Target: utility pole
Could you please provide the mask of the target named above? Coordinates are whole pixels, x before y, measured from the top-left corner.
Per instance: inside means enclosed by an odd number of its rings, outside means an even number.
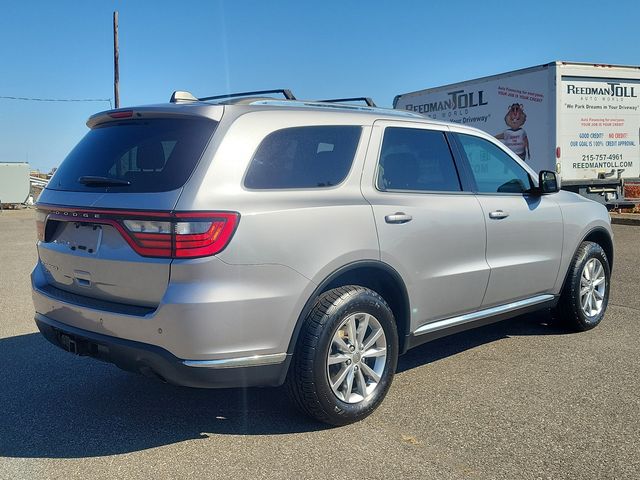
[[[120,108],[119,87],[119,56],[118,33],[118,11],[114,11],[113,16],[113,27],[114,49],[114,94],[115,108]]]

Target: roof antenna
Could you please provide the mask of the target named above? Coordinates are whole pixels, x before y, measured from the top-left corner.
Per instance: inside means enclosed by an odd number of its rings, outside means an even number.
[[[199,101],[194,95],[187,91],[180,91],[178,90],[173,92],[170,99],[170,103],[189,102]]]

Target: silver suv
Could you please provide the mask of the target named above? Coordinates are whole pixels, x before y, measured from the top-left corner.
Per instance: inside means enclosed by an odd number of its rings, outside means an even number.
[[[285,90],[285,100],[245,95],[197,99],[185,92],[176,92],[168,104],[112,110],[94,115],[86,122],[90,130],[66,158],[37,202],[38,261],[31,277],[37,325],[47,340],[75,354],[91,356],[173,384],[195,387],[286,386],[295,404],[316,419],[337,425],[361,420],[382,402],[393,378],[399,354],[429,340],[538,309],[553,309],[574,331],[592,329],[602,320],[608,301],[613,248],[610,220],[604,206],[561,190],[553,171],[534,172],[494,137],[462,125],[437,122],[417,114],[350,104],[297,101]]]

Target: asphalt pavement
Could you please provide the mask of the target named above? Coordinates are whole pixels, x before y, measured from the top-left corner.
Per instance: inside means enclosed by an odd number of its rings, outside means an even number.
[[[614,225],[616,254],[609,310],[601,326],[587,333],[570,334],[551,323],[547,313],[537,313],[446,338],[414,349],[400,359],[397,375],[384,404],[368,419],[348,427],[328,428],[311,421],[294,410],[282,389],[200,390],[169,386],[90,359],[75,357],[52,346],[36,332],[30,295],[29,272],[36,259],[33,211],[0,211],[0,478],[128,479],[161,478],[307,479],[320,478],[605,479],[640,479],[640,226]]]

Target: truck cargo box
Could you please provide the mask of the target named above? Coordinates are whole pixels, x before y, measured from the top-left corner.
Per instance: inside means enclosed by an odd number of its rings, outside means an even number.
[[[394,98],[394,107],[418,112],[438,120],[444,120],[473,126],[494,135],[536,170],[555,169],[562,179],[563,187],[612,205],[622,203],[623,181],[637,181],[640,176],[640,67],[563,62],[559,61],[501,74],[399,95]]]

